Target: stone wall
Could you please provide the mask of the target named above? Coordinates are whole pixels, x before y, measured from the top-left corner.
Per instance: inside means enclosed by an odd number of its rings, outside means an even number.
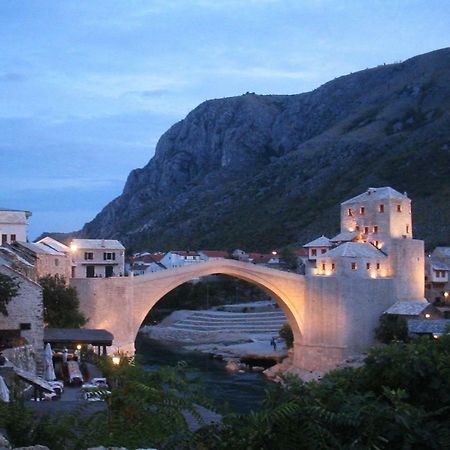
[[[22,346],[9,349],[5,349],[2,353],[14,366],[33,373],[37,373],[38,363],[37,365],[37,360],[43,360],[43,348],[41,354],[31,345]]]
[[[7,306],[8,316],[0,315],[0,329],[21,329],[21,334],[27,341],[31,345],[39,352],[43,347],[43,331],[44,327],[43,316],[43,303],[42,290],[41,286],[23,275],[4,265],[0,265],[0,272],[11,277],[17,281],[19,285],[19,290],[18,295],[11,300]]]

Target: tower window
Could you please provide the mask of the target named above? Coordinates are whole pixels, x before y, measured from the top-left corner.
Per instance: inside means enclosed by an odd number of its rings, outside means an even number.
[[[384,204],[380,204],[379,207],[379,211],[380,213],[384,213]]]
[[[365,226],[367,227],[364,227],[364,234],[368,234],[369,232],[369,227]]]
[[[376,224],[374,227],[373,225],[373,233],[378,233],[379,228]]]
[[[402,208],[401,204],[398,204],[396,209],[398,213],[399,212],[402,212]]]
[[[322,271],[325,271],[326,269],[326,265],[324,262],[322,265]]]
[[[406,232],[408,235],[410,231],[409,230],[409,225],[406,225]]]
[[[350,207],[347,211],[347,215],[349,216],[353,216],[353,211]]]
[[[379,245],[379,241],[377,240],[378,241],[374,241],[374,244],[378,249]]]
[[[365,207],[360,207],[360,214],[363,215],[365,214]]]
[[[377,263],[376,265],[376,269],[379,270],[380,268],[380,263]]]
[[[358,225],[356,225],[355,228],[356,231],[359,231],[360,230],[360,226]]]
[[[366,263],[366,269],[369,270],[370,270],[371,266],[371,264],[370,263]]]
[[[332,263],[331,266],[332,271],[336,270],[335,269],[335,263]]]
[[[356,262],[352,262],[351,265],[351,269],[355,271],[357,270],[357,264]]]

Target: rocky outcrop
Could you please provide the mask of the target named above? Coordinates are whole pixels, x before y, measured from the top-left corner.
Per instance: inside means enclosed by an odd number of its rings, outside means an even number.
[[[249,95],[208,101],[198,106],[183,120],[171,127],[159,140],[155,155],[145,167],[131,172],[121,196],[110,203],[80,233],[87,237],[119,238],[133,248],[163,249],[176,248],[233,248],[240,247],[267,250],[287,244],[305,241],[323,233],[333,234],[338,228],[338,203],[371,186],[390,185],[400,191],[406,190],[414,201],[415,235],[433,244],[448,239],[450,228],[450,49],[444,49],[413,58],[402,63],[381,66],[338,78],[311,92],[297,95]]]

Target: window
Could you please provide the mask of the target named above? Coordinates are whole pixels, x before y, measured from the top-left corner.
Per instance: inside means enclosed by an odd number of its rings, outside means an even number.
[[[356,262],[352,262],[351,265],[351,269],[355,271],[356,269],[357,271],[357,264]]]
[[[331,266],[332,271],[336,270],[335,269],[335,263],[332,263]]]
[[[406,225],[406,233],[409,234],[409,225]]]
[[[368,234],[369,232],[369,227],[365,226],[367,227],[364,227],[364,234]]]
[[[326,253],[326,249],[321,249],[321,254],[322,254]]]
[[[370,263],[366,263],[366,269],[369,270],[370,270],[371,266],[371,264]]]
[[[379,207],[379,211],[380,213],[384,213],[384,204],[380,204]]]
[[[376,269],[379,270],[380,270],[380,263],[377,263],[376,265]]]
[[[322,265],[322,271],[325,271],[326,269],[326,265],[324,262]]]
[[[373,225],[373,232],[374,234],[378,233],[379,228],[376,224],[374,227]]]
[[[350,207],[347,211],[347,215],[349,216],[353,216],[353,211]]]
[[[11,240],[11,242],[15,242],[16,240],[16,234],[11,234],[10,238]]]
[[[85,252],[84,255],[84,259],[87,260],[93,260],[93,252]]]
[[[365,214],[365,207],[360,207],[360,214],[363,215]]]
[[[312,257],[313,256],[317,256],[317,249],[312,249],[311,252]]]
[[[402,212],[402,208],[401,204],[398,204],[396,209],[398,213],[399,212]]]
[[[8,243],[7,242],[7,234],[2,234],[2,244]]]
[[[31,330],[31,323],[20,323],[20,330]]]
[[[374,244],[378,249],[379,245],[379,241],[377,239],[375,242],[374,240]]]
[[[87,265],[89,266],[86,266],[86,277],[89,278],[94,278],[95,276],[95,266],[91,265]]]
[[[59,260],[57,257],[54,261],[55,266],[58,267],[59,265]]]
[[[104,258],[104,260],[115,260],[115,253],[113,252],[104,252],[103,256]]]

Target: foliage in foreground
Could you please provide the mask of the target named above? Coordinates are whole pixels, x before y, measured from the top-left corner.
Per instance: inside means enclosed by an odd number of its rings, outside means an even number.
[[[379,325],[375,330],[375,335],[378,340],[383,343],[389,343],[393,341],[401,341],[406,342],[409,340],[407,323],[406,319],[402,317],[397,315],[384,314],[380,316]]]
[[[17,295],[19,290],[19,286],[17,282],[12,278],[7,275],[0,273],[0,313],[6,316],[8,315],[7,306],[10,301]]]
[[[450,338],[446,336],[438,341],[423,339],[410,343],[395,343],[385,347],[372,350],[361,368],[347,368],[331,372],[320,382],[303,383],[297,377],[286,377],[284,386],[276,386],[269,392],[262,411],[245,416],[231,416],[225,419],[223,426],[205,428],[196,436],[197,442],[192,448],[210,449],[318,449],[437,449],[450,449]]]
[[[67,285],[64,277],[58,275],[52,276],[48,275],[39,279],[39,283],[43,289],[44,321],[47,327],[54,328],[79,328],[86,324],[87,320],[79,310],[79,301],[76,289]]]
[[[86,418],[76,414],[54,418],[38,418],[18,405],[0,405],[0,424],[15,445],[45,444],[52,448],[75,449],[98,445],[126,447],[130,449],[144,447],[208,450],[212,449],[249,450],[288,450],[345,449],[366,450],[399,449],[430,450],[450,449],[450,336],[445,336],[438,340],[421,339],[408,343],[397,342],[371,351],[362,367],[341,369],[331,372],[320,382],[303,383],[296,376],[285,377],[283,385],[273,385],[260,411],[245,415],[230,415],[225,417],[222,424],[204,427],[195,433],[188,430],[185,411],[198,418],[196,404],[203,403],[198,389],[187,377],[185,367],[164,368],[152,373],[125,364],[117,369],[104,359],[102,367],[112,382],[119,385],[107,400],[108,410]]]
[[[130,366],[124,359],[120,367],[113,367],[109,359],[104,359],[100,364],[114,387],[111,395],[105,399],[108,409],[86,416],[82,409],[71,414],[39,417],[19,403],[6,404],[0,402],[0,428],[5,430],[8,437],[15,446],[21,446],[41,444],[53,449],[83,449],[99,445],[131,448],[140,448],[155,447],[159,449],[185,448],[192,439],[192,434],[189,430],[186,413],[203,425],[196,405],[201,404],[211,407],[203,395],[200,387],[192,380],[188,381],[183,363],[173,367],[165,367],[153,372],[147,372],[138,367]]]

